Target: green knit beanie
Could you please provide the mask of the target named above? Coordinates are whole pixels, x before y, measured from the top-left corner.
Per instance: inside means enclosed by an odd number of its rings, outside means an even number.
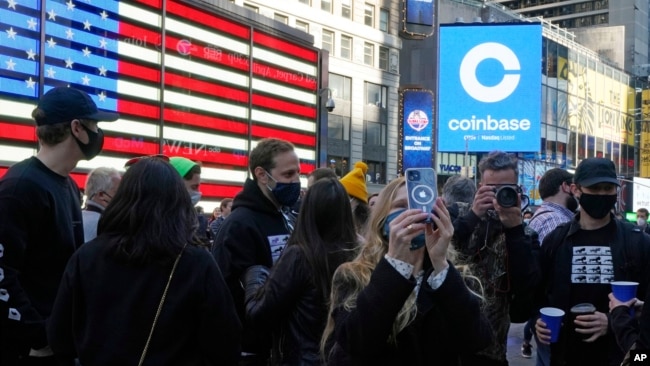
[[[180,175],[183,179],[186,175],[193,167],[197,165],[198,164],[186,158],[182,157],[170,157],[170,163]]]

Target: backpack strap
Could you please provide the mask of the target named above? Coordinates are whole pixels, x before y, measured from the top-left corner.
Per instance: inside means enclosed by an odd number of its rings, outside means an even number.
[[[554,211],[548,210],[546,211],[541,212],[538,214],[533,216],[530,220],[528,224],[529,226],[531,222],[532,223],[533,220],[537,219],[537,218],[549,213],[551,213]]]

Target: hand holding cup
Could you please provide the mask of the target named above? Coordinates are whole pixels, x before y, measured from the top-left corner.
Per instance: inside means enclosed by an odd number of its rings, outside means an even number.
[[[559,337],[562,321],[565,314],[564,310],[552,307],[546,307],[539,310],[540,311],[541,318],[537,320],[536,329],[539,339],[544,343],[556,343]]]
[[[635,299],[638,285],[638,282],[622,281],[615,281],[611,283],[613,297],[623,303],[627,303],[631,300]],[[634,316],[634,307],[629,305],[629,311],[630,315]]]

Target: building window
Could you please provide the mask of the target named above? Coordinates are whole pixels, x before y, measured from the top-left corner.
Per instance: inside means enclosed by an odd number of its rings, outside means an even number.
[[[311,6],[311,0],[297,0],[301,3]]]
[[[322,49],[326,50],[332,55],[333,55],[334,45],[334,32],[327,30],[323,30],[322,37]]]
[[[373,161],[368,160],[366,163],[368,167],[366,181],[371,183],[380,184],[386,184],[385,175],[385,162]]]
[[[380,13],[379,26],[380,30],[384,32],[388,32],[389,12],[388,10],[384,9],[380,9]]]
[[[331,13],[332,11],[332,4],[331,0],[321,0],[321,10]]]
[[[365,101],[366,105],[370,105],[382,108],[386,108],[387,102],[387,87],[381,85],[369,83],[366,82],[366,96]]]
[[[345,141],[350,141],[350,124],[351,118],[348,116],[343,116],[330,113],[328,116],[328,138],[333,139]]]
[[[375,6],[371,4],[366,3],[364,9],[364,24],[371,27],[374,27],[374,20]]]
[[[341,0],[341,17],[348,19],[352,19],[352,12],[351,7],[350,0]]]
[[[276,13],[274,15],[274,20],[275,20],[284,24],[288,24],[288,17],[284,15]]]
[[[383,70],[388,71],[389,59],[389,49],[384,47],[379,47],[379,68]]]
[[[309,33],[309,23],[304,22],[297,20],[296,19],[296,23],[295,28],[301,30],[306,33]]]
[[[371,43],[365,42],[364,45],[364,63],[365,65],[374,66],[374,45]]]
[[[351,101],[351,78],[335,74],[329,73],[329,87],[332,92],[332,98],[341,99],[347,101]]]
[[[244,3],[243,7],[247,9],[256,13],[259,13],[259,8],[255,6],[248,4]]]
[[[352,37],[347,36],[342,34],[341,38],[340,53],[340,57],[346,59],[351,59],[352,51]]]
[[[387,127],[385,123],[378,122],[374,121],[364,121],[364,144],[367,145],[382,146],[386,146],[386,135]]]

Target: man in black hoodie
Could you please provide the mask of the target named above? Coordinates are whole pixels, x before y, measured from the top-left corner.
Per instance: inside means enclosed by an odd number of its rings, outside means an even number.
[[[69,175],[80,160],[90,160],[101,151],[103,143],[103,132],[97,126],[98,121],[116,121],[118,114],[99,111],[91,98],[84,92],[73,88],[57,87],[44,94],[32,114],[37,126],[36,131],[40,146],[38,154],[12,166],[0,181],[0,365],[55,365],[56,361],[46,339],[46,326],[66,263],[72,254],[84,241],[79,188]]]
[[[264,139],[259,142],[249,155],[249,168],[252,178],[247,179],[242,190],[234,199],[229,219],[224,221],[214,241],[213,254],[228,285],[244,328],[241,365],[265,365],[269,356],[270,344],[270,336],[254,329],[245,322],[244,294],[240,280],[246,269],[254,265],[263,265],[270,268],[276,262],[283,250],[294,227],[295,218],[291,211],[291,207],[298,199],[301,187],[299,179],[300,167],[299,160],[291,143],[283,140],[275,139]]]

